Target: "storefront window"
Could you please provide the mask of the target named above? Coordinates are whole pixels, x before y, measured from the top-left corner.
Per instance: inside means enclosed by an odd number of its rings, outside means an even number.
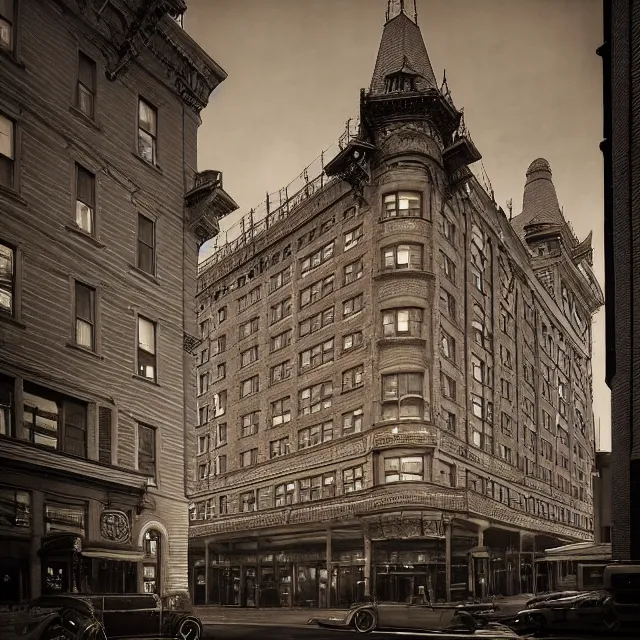
[[[159,532],[155,530],[148,530],[144,536],[144,545],[145,559],[143,565],[143,593],[156,593],[161,595],[161,564],[162,560],[161,555],[161,536]]]
[[[0,525],[10,527],[29,528],[31,524],[31,498],[30,493],[7,488],[0,488]]]

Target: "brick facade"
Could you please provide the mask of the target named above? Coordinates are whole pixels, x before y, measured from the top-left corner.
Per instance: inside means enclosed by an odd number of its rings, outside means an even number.
[[[419,29],[404,13],[386,23],[370,93],[363,93],[360,135],[326,168],[341,166],[338,176],[297,206],[272,213],[267,229],[209,260],[199,275],[198,319],[203,340],[198,361],[200,420],[189,483],[194,571],[227,544],[239,553],[238,567],[254,563],[281,536],[308,535],[351,525],[364,537],[364,584],[372,583],[370,540],[429,539],[424,526],[411,524],[411,511],[448,524],[447,570],[457,542],[472,530],[476,546],[491,545],[489,532],[517,529],[521,538],[534,534],[540,547],[593,537],[592,474],[595,454],[591,386],[591,315],[603,302],[590,268],[590,247],[577,241],[560,212],[547,161],[535,160],[527,173],[523,213],[511,223],[471,173],[451,169],[452,145],[445,107],[416,106],[418,99],[448,100],[435,83]],[[405,96],[397,92],[397,77],[414,89]],[[331,573],[331,538],[327,533],[326,570]],[[307,478],[319,478],[319,490],[309,495]],[[287,374],[274,379],[274,368],[285,361]],[[275,338],[286,332],[292,337],[282,349]],[[410,85],[413,72],[420,73],[422,85]],[[392,471],[406,462],[414,472]],[[411,43],[398,57],[398,42]],[[287,415],[283,420],[281,401],[286,399]],[[354,428],[353,411],[361,418]]]
[[[183,198],[197,179],[197,134],[200,112],[212,89],[227,76],[166,13],[159,19],[150,2],[143,12],[138,1],[100,3],[31,1],[14,3],[12,42],[0,49],[0,114],[13,130],[13,176],[0,185],[0,241],[13,260],[4,263],[2,287],[13,299],[0,312],[0,365],[3,411],[0,444],[3,500],[9,509],[27,500],[27,517],[4,517],[0,524],[12,561],[6,572],[14,583],[21,574],[21,593],[3,592],[3,600],[37,595],[48,590],[79,588],[141,590],[151,588],[143,578],[143,563],[156,566],[155,590],[163,595],[187,590],[187,506],[184,490],[185,429],[195,424],[195,403],[191,397],[194,375],[192,354],[185,353],[185,336],[195,334],[195,278],[199,237]],[[146,161],[138,148],[139,98],[156,108],[155,153]],[[155,324],[153,369],[141,369],[139,315]],[[93,177],[91,190],[92,224],[76,216],[81,180],[78,167]],[[111,582],[101,571],[109,558],[129,562],[127,577]],[[68,547],[53,551],[53,539],[62,535],[80,537],[81,554]],[[77,328],[79,313],[90,314],[91,340],[83,342]],[[151,38],[137,57],[120,54],[143,35],[142,28]],[[87,309],[78,312],[81,294],[89,290]],[[159,553],[145,537],[152,530],[158,538]],[[86,90],[93,95],[91,107],[78,96]],[[140,226],[139,215],[145,215],[150,235]],[[57,433],[57,442],[44,434],[47,427]],[[80,413],[73,427],[70,406]],[[71,448],[71,433],[81,440]],[[8,146],[0,157],[6,167]]]

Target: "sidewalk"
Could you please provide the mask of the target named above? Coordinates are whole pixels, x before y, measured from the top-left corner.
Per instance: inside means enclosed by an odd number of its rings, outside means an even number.
[[[306,625],[311,618],[343,618],[349,609],[285,608],[250,608],[228,607],[213,605],[195,607],[194,612],[199,617],[203,624],[227,624],[276,625],[280,626],[297,625]],[[508,598],[495,599],[496,604],[506,613],[515,615],[533,595],[527,594]]]

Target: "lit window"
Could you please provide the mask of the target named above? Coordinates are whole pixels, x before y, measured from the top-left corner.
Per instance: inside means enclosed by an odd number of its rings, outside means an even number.
[[[139,101],[138,124],[138,153],[144,160],[152,164],[156,165],[157,127],[157,110],[145,101],[141,99]]]
[[[95,175],[76,163],[76,216],[75,220],[78,227],[83,231],[89,234],[94,234],[95,200]]]
[[[385,269],[422,269],[422,245],[400,245],[383,248],[383,264]]]
[[[384,463],[385,483],[407,481],[420,481],[424,479],[424,462],[422,457],[416,456],[407,457],[385,458]]]
[[[402,373],[382,375],[382,420],[396,420],[400,418],[422,418],[424,413],[423,384],[423,373]]]
[[[408,217],[422,217],[421,194],[418,192],[398,192],[385,195],[384,197],[383,218]]]
[[[137,354],[138,366],[138,375],[156,381],[156,324],[139,315],[138,320],[138,350]]]
[[[95,289],[76,281],[75,286],[75,341],[77,345],[91,350],[95,350]]]

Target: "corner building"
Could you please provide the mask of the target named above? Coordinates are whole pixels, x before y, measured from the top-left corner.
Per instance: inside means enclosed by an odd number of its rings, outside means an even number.
[[[187,7],[181,0],[143,1],[5,0],[0,5],[0,533],[0,603],[13,603],[43,594],[67,592],[177,594],[188,590],[188,509],[184,482],[186,429],[192,433],[196,415],[194,394],[195,294],[198,246],[217,233],[217,216],[234,209],[217,172],[197,173],[196,153],[199,113],[226,74],[183,30],[178,22]]]
[[[481,157],[467,133],[445,83],[438,87],[418,25],[402,9],[386,21],[370,89],[361,93],[360,129],[305,193],[282,206],[203,264],[199,278],[199,323],[205,340],[199,354],[197,450],[192,451],[190,555],[191,577],[196,602],[256,606],[343,607],[365,597],[402,602],[423,586],[441,601],[545,589],[536,567],[537,554],[546,548],[593,538],[592,477],[595,454],[591,391],[591,315],[602,305],[602,294],[592,273],[590,237],[580,243],[561,214],[548,162],[536,159],[527,170],[522,212],[510,221],[467,167]]]

